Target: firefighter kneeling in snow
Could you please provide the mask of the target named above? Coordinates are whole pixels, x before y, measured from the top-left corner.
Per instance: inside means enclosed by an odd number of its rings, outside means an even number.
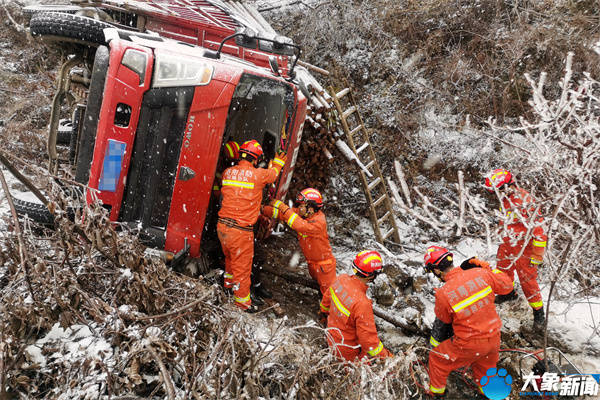
[[[496,269],[492,270],[488,263],[473,257],[463,262],[460,267],[453,267],[453,256],[447,249],[431,245],[424,256],[426,271],[432,273],[445,283],[435,292],[435,318],[429,343],[434,347],[429,356],[429,376],[430,380],[429,393],[435,396],[442,396],[445,391],[447,377],[452,371],[465,366],[471,366],[477,385],[490,367],[495,367],[499,357],[501,321],[497,313],[494,302],[494,294],[507,295],[513,288],[512,282],[506,274]]]
[[[297,195],[295,208],[290,208],[282,202],[278,200],[271,201],[270,205],[264,207],[262,212],[265,216],[279,219],[297,232],[299,244],[306,259],[310,276],[319,283],[321,294],[324,295],[336,277],[336,261],[333,255],[328,236],[326,218],[322,211],[323,200],[320,192],[312,187],[303,190]]]
[[[366,296],[367,284],[373,281],[382,270],[382,262],[381,255],[376,251],[362,251],[356,256],[353,265],[354,276],[343,274],[338,276],[323,297],[322,308],[328,314],[327,323],[327,342],[338,358],[353,361],[360,360],[364,357],[373,357],[384,358],[394,355],[383,346],[378,336],[373,313],[372,301]]]
[[[244,142],[240,149],[240,160],[238,164],[226,169],[223,173],[221,193],[222,193],[222,204],[218,216],[217,232],[225,257],[224,288],[233,289],[235,305],[249,312],[257,311],[256,307],[252,307],[250,296],[251,276],[251,271],[254,252],[254,237],[253,226],[257,221],[262,200],[263,188],[276,180],[286,161],[285,153],[281,153],[270,162],[267,169],[257,168],[258,163],[263,154],[262,146],[255,140]]]

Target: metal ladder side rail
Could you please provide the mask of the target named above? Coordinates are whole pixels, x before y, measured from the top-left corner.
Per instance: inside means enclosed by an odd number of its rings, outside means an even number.
[[[346,88],[337,93],[331,87],[330,91],[332,94],[331,99],[334,104],[344,132],[349,143],[349,146],[360,161],[362,150],[368,149],[368,154],[369,160],[364,160],[364,164],[370,168],[374,168],[373,178],[370,183],[367,176],[363,170],[359,169],[361,181],[369,205],[370,217],[371,221],[377,240],[382,243],[392,235],[394,240],[399,243],[400,239],[388,191],[375,154],[369,140],[369,133],[365,126],[356,103],[350,89]],[[354,134],[361,132],[364,140],[360,147],[357,151]],[[371,191],[379,185],[383,185],[382,190],[383,194],[375,200]],[[358,123],[357,127],[351,127],[347,118],[355,112]],[[349,106],[345,111],[340,99],[349,94],[348,100]],[[383,204],[384,208],[383,216],[379,218],[377,208]],[[384,232],[382,224],[388,219],[390,229]]]

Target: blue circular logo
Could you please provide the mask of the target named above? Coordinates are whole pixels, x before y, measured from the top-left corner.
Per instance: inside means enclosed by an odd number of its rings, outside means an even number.
[[[491,400],[503,400],[510,394],[511,390],[512,378],[505,369],[490,368],[480,380],[480,384],[482,388],[483,394]]]

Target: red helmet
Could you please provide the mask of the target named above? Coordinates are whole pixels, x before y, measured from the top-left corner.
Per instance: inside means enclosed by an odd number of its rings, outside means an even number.
[[[317,190],[313,188],[307,188],[298,193],[296,200],[297,203],[305,203],[310,206],[318,210],[323,207],[323,201],[321,193]]]
[[[357,254],[353,262],[353,269],[355,274],[362,277],[374,277],[382,272],[382,260],[381,256],[377,251],[371,250],[366,250],[368,251],[363,251]]]
[[[500,189],[506,184],[514,184],[514,180],[512,175],[510,171],[503,169],[496,169],[489,173],[486,177],[485,181],[485,185],[489,191],[493,192],[495,188]]]
[[[229,141],[225,144],[224,149],[224,153],[226,157],[230,160],[235,160],[239,159],[240,153],[240,147],[238,143],[234,141]]]
[[[241,158],[247,158],[248,156],[253,159],[259,159],[263,154],[263,150],[261,146],[258,141],[254,140],[250,140],[243,143],[240,148],[239,153],[240,151]]]
[[[445,248],[437,246],[430,246],[425,253],[424,258],[425,268],[426,272],[433,272],[433,268],[437,268],[441,270],[444,270],[453,264],[453,254],[451,253]]]

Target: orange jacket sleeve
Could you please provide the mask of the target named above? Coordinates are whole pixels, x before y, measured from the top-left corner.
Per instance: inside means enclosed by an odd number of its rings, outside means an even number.
[[[498,269],[489,270],[485,270],[486,280],[491,287],[494,293],[497,294],[504,295],[510,293],[514,288],[514,284],[510,277],[505,273]]]
[[[320,305],[320,309],[323,313],[328,314],[329,314],[331,303],[331,289],[328,289],[323,295]]]
[[[435,296],[435,304],[434,311],[437,318],[446,324],[451,324],[453,320],[453,317],[450,306],[447,299],[443,294],[442,289],[437,289]]]
[[[316,224],[306,220],[301,217],[300,216],[295,208],[291,208],[283,213],[279,213],[279,219],[284,222],[292,229],[299,233],[306,235],[314,235],[320,233],[322,228],[321,228]]]
[[[538,226],[533,229],[533,237],[531,241],[531,247],[532,251],[531,256],[531,264],[538,265],[542,263],[547,244],[547,235],[544,234],[543,228]]]
[[[378,336],[373,313],[371,301],[361,301],[356,305],[356,309],[352,311],[356,314],[355,319],[356,325],[356,329],[358,341],[363,351],[367,353],[371,357],[386,357],[391,355],[389,351],[383,347],[383,345]]]

